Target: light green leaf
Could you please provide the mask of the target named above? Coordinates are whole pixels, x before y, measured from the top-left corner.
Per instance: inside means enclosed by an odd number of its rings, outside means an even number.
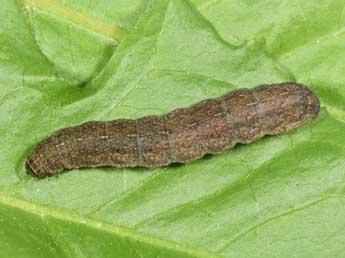
[[[171,0],[111,1],[77,1],[5,0],[0,11],[0,149],[0,257],[101,257],[333,257],[344,257],[345,174],[344,143],[345,139],[343,73],[345,52],[342,29],[344,22],[342,1],[279,1],[204,1]],[[43,180],[32,179],[25,171],[24,161],[36,143],[59,128],[78,124],[88,120],[109,120],[119,118],[134,118],[151,114],[162,114],[175,108],[189,105],[203,99],[219,96],[233,89],[289,80],[296,80],[309,85],[320,96],[322,107],[319,117],[311,123],[284,135],[265,138],[253,144],[239,146],[220,155],[209,156],[189,164],[157,169],[124,169],[106,168],[75,170]],[[121,28],[127,34],[112,34],[113,28]]]
[[[117,42],[123,39],[127,34],[126,30],[119,26],[108,23],[83,11],[79,10],[82,6],[76,9],[54,0],[23,0],[24,6],[27,10],[28,21],[32,27],[36,42],[42,52],[53,65],[57,73],[68,82],[72,84],[81,84],[95,76],[107,61],[112,54]],[[124,9],[123,12],[128,11]]]

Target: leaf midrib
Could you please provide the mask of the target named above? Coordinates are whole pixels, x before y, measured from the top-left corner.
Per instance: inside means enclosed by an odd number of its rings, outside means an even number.
[[[196,257],[205,258],[222,258],[223,256],[213,253],[193,248],[176,242],[165,240],[142,234],[132,229],[122,226],[115,225],[99,221],[88,217],[84,217],[78,214],[63,210],[57,209],[53,210],[46,206],[35,204],[1,192],[0,193],[0,202],[6,206],[23,210],[37,216],[41,216],[50,217],[59,220],[78,224],[114,235],[125,238],[129,238],[142,243],[156,247],[158,249],[168,249],[191,255]]]
[[[123,28],[117,25],[107,23],[91,15],[61,3],[55,0],[21,0],[23,5],[29,10],[36,8],[64,19],[68,21],[79,25],[87,29],[111,38],[117,41],[121,40],[127,35],[127,31]]]

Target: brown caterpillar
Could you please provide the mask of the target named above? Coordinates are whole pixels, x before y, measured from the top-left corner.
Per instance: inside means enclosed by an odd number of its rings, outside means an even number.
[[[38,144],[26,161],[27,168],[33,175],[40,178],[61,172],[66,169],[107,166],[116,167],[156,167],[165,166],[173,162],[182,163],[188,163],[203,156],[208,153],[213,154],[222,152],[238,143],[248,144],[267,135],[274,135],[287,132],[309,121],[317,116],[321,105],[316,95],[304,85],[289,82],[271,85],[262,85],[252,89],[241,89],[233,91],[221,97],[202,101],[188,108],[180,108],[161,116],[146,116],[136,120],[122,119],[104,122],[100,121],[90,121],[75,127],[64,128],[57,131],[45,140]]]

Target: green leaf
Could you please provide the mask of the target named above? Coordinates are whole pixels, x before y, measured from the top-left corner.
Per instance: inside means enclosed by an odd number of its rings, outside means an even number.
[[[44,0],[5,1],[0,9],[0,149],[0,257],[101,257],[344,257],[345,173],[344,145],[345,141],[345,93],[343,89],[345,49],[343,45],[344,37],[343,1],[306,1],[292,0],[234,1],[166,0],[110,1]],[[88,120],[109,120],[119,118],[134,118],[151,114],[162,114],[175,108],[189,105],[203,99],[219,96],[233,89],[290,80],[308,84],[320,97],[322,107],[319,117],[311,123],[284,135],[268,137],[249,145],[241,145],[220,155],[209,156],[189,164],[157,169],[124,169],[106,168],[75,170],[43,180],[32,179],[25,171],[24,162],[34,145],[59,128],[78,124]]]
[[[53,0],[24,0],[23,3],[27,10],[28,20],[32,26],[33,31],[36,41],[42,52],[53,65],[57,73],[68,82],[72,84],[81,84],[95,76],[108,60],[115,47],[117,42],[127,35],[127,31],[119,26],[109,24],[80,10],[72,8],[68,6]]]

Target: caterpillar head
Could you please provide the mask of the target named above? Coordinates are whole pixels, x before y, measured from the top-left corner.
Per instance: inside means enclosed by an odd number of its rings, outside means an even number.
[[[39,143],[28,157],[25,164],[28,173],[35,177],[39,178],[43,178],[48,176],[52,176],[53,172],[52,168],[54,167],[50,159],[49,158],[49,152],[47,152],[46,147],[43,143]]]

